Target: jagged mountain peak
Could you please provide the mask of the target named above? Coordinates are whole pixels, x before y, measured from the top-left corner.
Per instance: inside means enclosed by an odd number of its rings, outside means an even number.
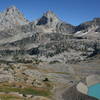
[[[43,15],[37,22],[37,25],[45,25],[52,26],[53,24],[53,26],[57,24],[57,23],[61,21],[60,20],[56,15],[56,14],[49,10],[50,11],[48,11],[45,13]]]
[[[57,18],[57,16],[53,11],[49,10],[47,12],[42,15],[48,18],[52,17],[50,18],[55,17]]]
[[[8,7],[4,12],[7,14],[5,15],[10,14],[12,15],[13,14],[17,14],[22,15],[22,14],[18,9],[16,6],[12,6]]]
[[[66,23],[59,19],[56,14],[52,11],[49,10],[48,12],[47,10],[46,14],[45,12],[41,18],[35,21],[35,24],[37,28],[37,30],[41,30],[38,32],[41,32],[46,33],[44,32],[49,33],[55,32],[67,34],[68,33],[73,33],[75,29],[73,25]]]
[[[7,12],[12,11],[18,11],[18,8],[15,6],[11,6],[6,9]]]
[[[12,16],[12,15],[16,17],[19,16],[25,17],[24,16],[22,13],[23,12],[19,12],[21,11],[15,6],[11,6],[9,7],[3,12],[5,15],[6,17],[7,15]]]
[[[4,12],[0,13],[0,30],[2,30],[12,28],[17,25],[22,25],[30,23],[25,19],[23,15],[15,6],[10,6],[12,7],[8,7]]]

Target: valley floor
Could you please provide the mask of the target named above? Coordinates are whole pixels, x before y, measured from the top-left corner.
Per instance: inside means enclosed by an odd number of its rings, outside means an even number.
[[[51,63],[45,62],[40,62],[36,63],[36,62],[24,64],[22,63],[6,63],[8,64],[2,63],[0,65],[0,96],[1,100],[50,100],[68,100],[64,97],[63,93],[64,95],[68,89],[76,84],[81,81],[85,81],[85,78],[89,75],[97,74],[100,75],[100,55],[98,55],[93,58],[89,59],[86,61],[80,62],[76,64],[66,64],[58,62]]]

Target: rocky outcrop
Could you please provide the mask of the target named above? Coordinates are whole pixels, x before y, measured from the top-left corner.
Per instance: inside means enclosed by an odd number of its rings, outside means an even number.
[[[82,93],[85,94],[89,93],[88,92],[88,87],[86,85],[81,82],[77,85],[77,90]]]

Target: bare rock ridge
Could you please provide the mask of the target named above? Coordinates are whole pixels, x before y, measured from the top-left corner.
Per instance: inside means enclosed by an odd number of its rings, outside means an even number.
[[[95,18],[91,21],[90,21],[83,23],[78,26],[76,26],[76,35],[80,37],[90,38],[94,39],[93,38],[99,39],[97,38],[100,38],[100,33],[99,35],[100,29],[100,18]]]
[[[89,21],[81,24],[77,27],[79,32],[81,30],[86,30],[93,27],[98,27],[96,28],[100,27],[100,18],[95,18],[91,21]]]

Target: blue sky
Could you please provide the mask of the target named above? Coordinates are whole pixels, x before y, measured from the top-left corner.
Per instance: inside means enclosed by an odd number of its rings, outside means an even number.
[[[43,13],[49,10],[52,10],[61,20],[65,21],[74,25],[77,25],[85,21],[91,20],[96,17],[100,17],[100,0],[0,0],[0,11],[2,11],[6,8],[12,5],[15,5],[22,13],[23,11],[24,16],[31,21],[35,20],[36,19],[37,19],[42,16]]]

